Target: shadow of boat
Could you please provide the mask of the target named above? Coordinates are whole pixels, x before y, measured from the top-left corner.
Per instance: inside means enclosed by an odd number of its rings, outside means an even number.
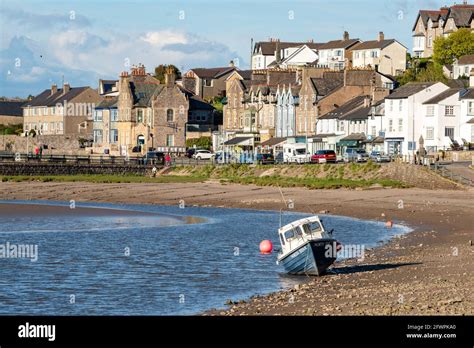
[[[348,274],[359,273],[363,272],[376,271],[391,269],[407,266],[418,265],[422,263],[389,263],[385,264],[362,265],[346,266],[328,269],[326,275]]]

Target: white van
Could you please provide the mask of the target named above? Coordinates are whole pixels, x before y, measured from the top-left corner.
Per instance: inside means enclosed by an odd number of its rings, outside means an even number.
[[[307,150],[306,144],[302,143],[294,143],[290,144],[283,144],[283,163],[309,163],[311,158],[311,154]]]

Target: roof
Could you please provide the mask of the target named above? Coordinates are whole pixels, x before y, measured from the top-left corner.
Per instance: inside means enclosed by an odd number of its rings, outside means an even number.
[[[343,116],[342,119],[347,120],[359,120],[368,119],[368,116],[372,107],[368,106],[366,107],[361,107]]]
[[[321,96],[325,96],[329,94],[336,89],[342,86],[344,82],[344,73],[340,72],[327,72],[329,73],[324,73],[323,78],[309,78],[318,95]]]
[[[95,108],[96,109],[101,109],[116,108],[118,107],[117,103],[118,101],[118,97],[113,97],[111,98],[106,98],[99,103]]]
[[[314,222],[320,222],[320,220],[318,216],[313,216],[309,217],[303,218],[286,225],[282,227],[278,230],[279,233],[283,233],[289,230],[293,229],[298,226],[311,223]],[[321,226],[323,225],[321,224],[320,224]]]
[[[448,16],[448,18],[453,18],[455,23],[456,27],[469,27],[471,18],[474,11],[474,5],[455,5],[450,8],[450,10]]]
[[[22,107],[25,102],[23,101],[0,101],[0,115],[3,116],[16,116],[21,117],[23,116],[23,112]]]
[[[362,141],[366,140],[366,136],[362,133],[352,133],[347,136],[339,140],[342,141]]]
[[[56,104],[64,104],[64,102],[70,102],[70,101],[91,87],[85,86],[87,87],[70,87],[70,89],[67,93],[63,94],[63,89],[58,89],[57,92],[51,95],[51,89],[47,89],[29,101],[25,102],[23,106],[38,106],[49,107],[56,106]]]
[[[405,99],[435,84],[437,82],[412,82],[407,84],[406,84],[398,88],[391,94],[384,99]]]
[[[214,78],[214,79],[231,72],[238,69],[234,68],[236,67],[231,67],[227,66],[227,67],[205,68],[198,68],[192,69],[190,70],[200,78]]]
[[[319,48],[319,50],[331,49],[342,48],[346,49],[360,42],[360,40],[358,39],[350,39],[346,40],[336,40],[330,41],[321,45]]]
[[[129,83],[133,96],[134,102],[134,106],[142,107],[146,107],[151,105],[151,100],[155,93],[159,93],[165,86],[160,84],[146,82],[138,81],[130,81]]]
[[[200,96],[197,95],[193,95],[189,97],[189,110],[207,110],[211,111],[215,109],[212,105],[204,101]]]
[[[238,145],[244,142],[248,141],[248,140],[253,138],[253,136],[248,136],[246,137],[236,137],[225,142],[224,141],[224,145]]]
[[[338,119],[343,118],[347,115],[349,115],[356,110],[364,106],[364,101],[368,96],[358,96],[350,100],[333,110],[320,117],[320,119]],[[367,113],[368,115],[368,110]]]
[[[371,144],[378,143],[384,143],[385,140],[383,136],[376,136],[376,137],[369,139],[368,139],[363,142],[368,143],[373,143]]]
[[[459,93],[462,89],[460,88],[451,88],[447,90],[428,100],[423,103],[424,105],[429,104],[436,104],[445,99],[455,94]]]
[[[470,124],[474,124],[474,118],[471,118],[471,119],[466,122],[466,123]]]
[[[386,40],[378,40],[366,41],[358,44],[351,49],[355,50],[378,49],[382,49],[398,41],[394,39],[390,39]]]
[[[260,47],[263,55],[269,55],[271,56],[275,54],[277,43],[276,41],[272,41],[268,42],[263,41],[256,43],[254,49],[254,53],[256,53]],[[318,49],[323,43],[305,42],[278,42],[279,49],[285,49],[291,47],[298,47],[303,45],[307,45],[310,49]]]
[[[460,94],[460,99],[474,99],[474,88],[469,88],[465,90]]]
[[[275,138],[270,138],[270,139],[265,141],[261,143],[261,146],[274,146],[282,143],[286,141],[286,138],[280,137],[273,137]]]
[[[459,58],[458,63],[458,65],[469,65],[474,64],[474,54],[470,54],[472,55],[465,55]]]
[[[444,9],[436,10],[420,10],[417,18],[413,27],[412,31],[416,30],[416,25],[418,22],[418,18],[421,16],[423,23],[424,27],[427,28],[428,21],[430,18],[433,22],[437,22],[440,18],[446,19],[447,13],[448,15],[449,9],[447,8],[442,8]]]
[[[250,80],[252,75],[252,70],[238,70],[237,73],[245,80]]]

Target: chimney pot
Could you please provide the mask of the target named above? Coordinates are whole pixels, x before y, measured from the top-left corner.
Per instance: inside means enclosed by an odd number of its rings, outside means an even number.
[[[51,86],[51,95],[55,95],[53,94],[57,93],[57,86],[58,85],[54,84]]]
[[[63,88],[63,94],[65,94],[69,92],[70,90],[70,85],[68,83],[64,83]]]
[[[350,39],[350,36],[348,31],[344,31],[343,38],[344,41],[346,41]]]
[[[166,69],[165,74],[165,83],[166,87],[173,87],[175,83],[175,74],[174,69],[170,66],[169,65]]]

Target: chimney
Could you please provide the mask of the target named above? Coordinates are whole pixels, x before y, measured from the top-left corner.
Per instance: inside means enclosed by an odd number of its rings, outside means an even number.
[[[371,99],[370,96],[365,96],[364,101],[364,107],[369,107],[371,103]]]
[[[343,41],[346,41],[350,39],[350,37],[348,31],[344,31],[343,37]]]
[[[382,32],[379,32],[378,36],[378,40],[379,42],[384,40],[384,32],[380,31]]]
[[[175,82],[175,74],[174,69],[170,66],[169,65],[166,69],[165,74],[165,83],[166,87],[173,87]]]
[[[145,68],[143,64],[139,63],[138,66],[132,66],[131,71],[131,75],[134,76],[145,76],[146,74]]]
[[[280,45],[279,41],[280,40],[276,41],[275,50],[275,59],[277,63],[280,63],[281,59]]]
[[[58,85],[54,84],[51,86],[51,95],[55,95],[53,94],[57,93],[57,86]]]
[[[64,83],[63,88],[63,94],[65,94],[69,92],[70,90],[70,85],[68,83]]]
[[[234,61],[232,59],[229,63],[229,67],[233,67],[231,68],[235,67]]]

